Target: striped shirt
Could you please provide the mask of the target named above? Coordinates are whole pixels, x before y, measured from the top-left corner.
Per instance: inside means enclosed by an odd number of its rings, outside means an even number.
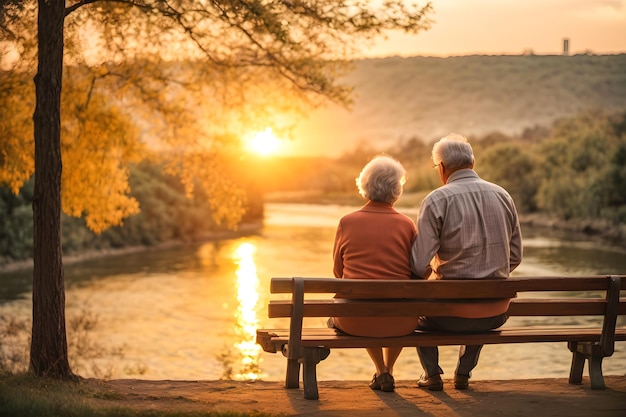
[[[499,186],[481,179],[473,169],[462,169],[451,174],[446,184],[428,194],[421,204],[417,220],[417,235],[412,248],[411,268],[418,277],[439,279],[470,278],[507,278],[510,272],[518,266],[522,259],[522,242],[518,216],[513,200],[506,190]]]

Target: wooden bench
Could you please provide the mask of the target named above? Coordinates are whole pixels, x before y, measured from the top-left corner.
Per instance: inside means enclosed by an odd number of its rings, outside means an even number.
[[[256,341],[267,352],[281,352],[287,359],[285,386],[289,388],[299,388],[300,364],[303,370],[304,399],[319,399],[315,366],[329,355],[332,348],[401,347],[542,342],[566,342],[572,356],[569,383],[581,384],[584,365],[587,359],[592,389],[605,389],[602,371],[602,359],[613,354],[615,341],[626,341],[626,328],[616,328],[617,316],[626,314],[626,298],[620,298],[620,289],[626,289],[626,276],[615,276],[517,277],[499,280],[350,280],[330,278],[272,278],[270,289],[271,294],[291,294],[291,299],[277,299],[269,301],[268,312],[269,318],[290,318],[289,329],[258,329]],[[597,326],[580,328],[576,326],[508,327],[508,323],[500,329],[482,333],[452,333],[416,331],[409,336],[386,338],[374,338],[351,336],[334,329],[324,328],[303,328],[303,317],[356,316],[445,316],[450,304],[459,299],[513,298],[508,312],[509,316],[599,316]],[[349,301],[332,298],[335,293],[345,294],[358,299]]]

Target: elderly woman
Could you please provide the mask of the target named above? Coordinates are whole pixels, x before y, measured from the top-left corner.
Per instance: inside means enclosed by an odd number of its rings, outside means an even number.
[[[337,278],[350,279],[410,279],[410,252],[416,233],[416,226],[412,219],[394,209],[393,205],[402,194],[406,173],[401,163],[390,156],[380,155],[371,160],[362,170],[356,181],[360,194],[368,201],[363,207],[342,217],[337,228],[333,251],[334,267],[334,274]],[[329,325],[352,335],[372,337],[390,337],[407,335],[415,330],[417,323],[417,318],[375,317],[366,318],[344,317],[334,317],[329,320]],[[375,390],[394,391],[393,367],[402,349],[403,348],[368,348],[367,351],[377,368],[369,387]],[[339,293],[336,298],[343,298]]]

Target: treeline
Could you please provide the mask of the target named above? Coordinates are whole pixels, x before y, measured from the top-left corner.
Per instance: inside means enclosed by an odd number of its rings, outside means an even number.
[[[79,254],[86,251],[137,246],[150,246],[169,241],[177,241],[188,242],[201,240],[213,233],[225,231],[225,227],[216,224],[211,216],[212,210],[207,197],[199,187],[192,196],[187,196],[184,187],[179,178],[165,173],[163,167],[156,163],[145,160],[139,164],[131,166],[129,179],[132,197],[136,198],[140,206],[140,213],[127,218],[122,226],[109,228],[99,235],[88,229],[83,218],[71,217],[62,212],[62,245],[64,254]],[[33,251],[33,220],[32,203],[34,183],[32,177],[21,189],[18,195],[13,194],[8,188],[0,188],[0,266],[18,260],[31,259]],[[262,199],[254,189],[247,189],[248,208],[241,222],[259,221],[263,214]]]

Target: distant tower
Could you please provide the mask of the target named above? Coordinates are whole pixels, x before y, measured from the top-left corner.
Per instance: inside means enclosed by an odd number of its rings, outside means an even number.
[[[569,54],[569,40],[568,38],[564,38],[563,41],[563,54],[564,56],[568,56]]]

